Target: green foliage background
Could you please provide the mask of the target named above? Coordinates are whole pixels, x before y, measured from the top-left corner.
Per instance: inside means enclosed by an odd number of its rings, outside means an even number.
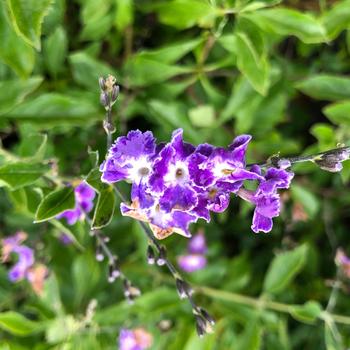
[[[350,145],[350,1],[293,0],[0,0],[0,7],[0,163],[0,231],[5,236],[22,229],[29,233],[28,245],[35,247],[37,259],[47,265],[51,271],[43,297],[36,296],[25,281],[14,285],[7,280],[7,266],[0,266],[0,349],[114,349],[120,327],[144,327],[155,336],[152,349],[180,350],[343,349],[350,346],[350,319],[331,315],[336,314],[349,315],[349,281],[338,273],[334,261],[336,247],[349,248],[350,195],[349,190],[350,164],[345,162],[342,174],[325,173],[311,164],[294,167],[297,174],[291,190],[284,193],[284,210],[270,234],[255,235],[250,231],[251,207],[234,198],[228,212],[214,216],[205,230],[209,246],[208,268],[186,277],[198,288],[196,300],[214,315],[217,322],[214,334],[198,340],[190,305],[178,299],[173,281],[165,269],[148,266],[145,260],[146,240],[135,221],[121,217],[117,208],[111,222],[103,231],[111,240],[108,246],[121,257],[123,271],[144,293],[132,307],[124,301],[120,283],[107,284],[106,265],[95,261],[95,243],[83,222],[70,227],[55,220],[45,220],[56,215],[46,200],[36,218],[41,223],[33,224],[36,209],[45,195],[68,198],[62,208],[70,206],[71,194],[47,180],[64,181],[85,177],[96,164],[95,155],[87,150],[97,150],[104,157],[106,140],[102,126],[104,112],[99,103],[98,77],[113,73],[121,86],[121,93],[115,108],[117,133],[122,134],[131,129],[152,130],[159,140],[167,141],[173,129],[183,127],[188,142],[227,145],[238,133],[251,133],[254,138],[248,154],[249,161],[263,161],[276,152],[288,155],[322,151],[343,143]],[[165,241],[171,260],[186,250],[186,239],[175,235]],[[57,237],[63,231],[75,238],[74,244],[64,247]],[[98,301],[91,323],[86,322],[87,307],[93,299]],[[338,287],[331,300],[337,302],[325,312],[336,277]],[[105,210],[113,214],[114,196]],[[169,320],[170,326],[165,329],[162,320]],[[108,196],[108,188],[100,191]],[[193,232],[205,224],[199,223]]]

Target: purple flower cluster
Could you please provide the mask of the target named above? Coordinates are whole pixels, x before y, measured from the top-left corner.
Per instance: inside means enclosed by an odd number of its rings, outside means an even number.
[[[125,329],[121,329],[119,336],[119,350],[144,350],[150,348],[153,340],[152,335],[141,328],[137,328],[133,330]]]
[[[204,233],[201,231],[193,236],[188,242],[187,251],[188,249],[188,254],[179,256],[177,260],[179,267],[186,272],[190,273],[199,270],[203,269],[207,264],[207,260],[205,256],[207,249],[206,241]]]
[[[124,181],[132,182],[131,204],[121,203],[121,211],[123,215],[129,216],[149,223],[156,237],[162,239],[175,232],[190,238],[189,224],[196,222],[199,218],[210,221],[210,212],[222,212],[228,207],[231,193],[236,194],[256,205],[252,229],[256,232],[261,231],[268,232],[272,227],[271,218],[278,215],[280,206],[279,201],[278,189],[288,187],[293,174],[281,169],[270,168],[264,175],[257,166],[247,169],[245,161],[245,155],[251,136],[243,135],[236,137],[227,148],[215,147],[207,143],[201,144],[196,147],[183,141],[183,129],[178,129],[173,132],[171,142],[157,144],[151,132],[130,131],[127,136],[119,137],[111,147],[106,159],[100,167],[102,173],[102,181],[109,183]],[[258,181],[258,189],[253,192],[242,189],[245,180]]]
[[[75,209],[67,210],[57,216],[58,219],[65,218],[69,225],[73,225],[79,220],[83,220],[85,214],[90,212],[93,207],[93,200],[95,196],[95,192],[92,187],[91,187],[85,182],[81,182],[75,189],[75,204],[76,202]]]
[[[17,261],[8,272],[8,277],[11,282],[17,282],[24,279],[28,280],[37,294],[41,294],[43,290],[44,279],[45,279],[48,271],[44,265],[39,264],[34,266],[35,261],[33,250],[25,245],[23,245],[23,241],[27,238],[27,233],[20,231],[14,235],[3,239],[2,242],[2,262],[9,262],[11,254],[16,254],[18,258]]]

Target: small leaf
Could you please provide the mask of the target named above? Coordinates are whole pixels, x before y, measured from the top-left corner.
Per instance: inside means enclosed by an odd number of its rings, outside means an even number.
[[[191,72],[192,69],[190,69],[176,65],[172,65],[168,64],[145,57],[142,55],[135,55],[126,62],[124,69],[125,69],[125,73],[128,77],[132,86],[147,86],[155,83],[159,83],[167,80],[179,74]]]
[[[237,55],[237,65],[240,71],[244,74],[251,84],[260,94],[265,95],[268,89],[269,83],[269,68],[267,60],[258,53],[251,40],[246,34],[242,32],[238,32],[236,35]]]
[[[46,129],[47,127],[54,126],[85,124],[93,119],[97,119],[100,117],[98,105],[91,100],[90,96],[81,95],[69,96],[69,94],[47,93],[41,95],[34,99],[29,100],[23,103],[4,115],[4,118],[20,120],[25,120],[42,126]]]
[[[35,54],[33,49],[30,45],[26,43],[15,33],[14,29],[10,25],[9,21],[5,7],[6,6],[5,1],[1,1],[0,4],[0,60],[2,61],[14,70],[16,74],[23,78],[27,78],[33,70],[35,61]]]
[[[335,39],[340,33],[342,31],[346,29],[350,29],[350,0],[344,0],[346,1],[335,2],[332,8],[323,14],[321,20],[324,25],[326,29],[328,38],[331,40]]]
[[[303,207],[306,211],[307,213],[310,217],[314,217],[317,213],[319,209],[319,203],[315,195],[304,187],[294,184],[291,189],[292,196],[295,201],[301,203]]]
[[[66,210],[73,209],[75,206],[75,202],[74,187],[65,187],[54,191],[49,194],[45,197],[44,197],[39,206],[36,213],[35,218],[35,223],[46,221],[53,218]]]
[[[112,186],[108,186],[106,189],[102,190],[99,194],[97,203],[94,214],[92,225],[91,229],[99,229],[108,225],[112,219],[115,209],[116,199],[113,188]]]
[[[99,168],[93,168],[89,173],[85,181],[99,193],[104,190],[108,189],[109,187],[110,186],[106,184],[101,181],[101,176],[102,174]]]
[[[158,13],[160,22],[174,27],[178,29],[185,29],[193,26],[197,24],[203,27],[211,27],[217,14],[216,9],[209,4],[209,2],[198,0],[173,0],[157,4],[152,8]]]
[[[309,324],[313,324],[321,314],[322,312],[322,308],[320,304],[318,302],[314,301],[309,301],[303,305],[294,305],[290,307],[290,313],[296,320]]]
[[[0,313],[0,328],[14,335],[19,336],[26,336],[34,333],[43,328],[39,323],[32,321],[28,319],[22,315],[16,312],[9,311]]]
[[[4,114],[19,104],[24,100],[26,96],[38,88],[43,81],[42,77],[36,76],[37,77],[32,77],[26,80],[15,79],[7,80],[0,80],[0,115]]]
[[[190,109],[189,112],[189,117],[192,123],[195,127],[210,127],[214,124],[215,120],[215,112],[213,107],[209,105],[203,105]]]
[[[243,15],[248,18],[260,26],[262,30],[285,36],[288,35],[294,35],[304,42],[309,44],[312,43],[318,43],[327,41],[326,35],[326,31],[323,25],[311,15],[294,10],[285,8],[271,8],[273,9],[262,10]]]
[[[46,164],[17,162],[18,163],[7,164],[0,167],[0,184],[4,183],[13,189],[17,189],[31,184],[33,183],[43,175],[50,170],[50,166]]]
[[[57,27],[55,31],[48,37],[44,43],[44,57],[47,68],[52,75],[52,76],[56,77],[58,73],[62,71],[64,66],[64,62],[66,57],[68,44],[67,41],[67,37],[65,31],[62,27]]]
[[[117,29],[121,32],[123,32],[125,28],[132,24],[134,15],[134,7],[133,0],[115,0],[116,5],[117,7],[115,19],[115,25]]]
[[[342,76],[338,76],[326,75],[321,74],[309,78],[303,81],[296,84],[296,88],[300,90],[304,93],[316,99],[327,100],[332,101],[336,101],[345,99],[350,98],[350,78]]]
[[[262,334],[263,330],[262,327],[257,320],[253,320],[252,322],[248,322],[246,323],[246,327],[244,331],[242,336],[239,338],[239,342],[237,348],[239,350],[247,350],[245,349],[254,350],[258,350],[261,348]]]
[[[350,126],[350,100],[346,100],[346,101],[339,102],[326,106],[323,111],[330,121],[337,125],[345,125]]]
[[[50,6],[53,1],[51,0],[6,0],[8,7],[13,26],[18,35],[22,37],[27,43],[39,50],[41,46],[40,42],[41,30],[41,26],[44,18],[48,11]]]
[[[326,349],[329,350],[344,350],[345,348],[343,342],[342,336],[336,326],[336,325],[333,320],[330,320],[325,322],[325,337]]]
[[[306,260],[307,246],[304,244],[293,250],[280,254],[275,257],[270,265],[267,273],[265,277],[264,286],[264,291],[270,293],[277,294],[284,290],[296,275],[300,271],[304,265]]]

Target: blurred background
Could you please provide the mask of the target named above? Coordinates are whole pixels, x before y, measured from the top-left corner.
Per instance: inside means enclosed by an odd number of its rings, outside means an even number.
[[[9,262],[0,266],[0,349],[116,349],[119,330],[142,328],[153,336],[152,349],[181,350],[344,349],[350,346],[349,266],[335,263],[336,250],[341,247],[349,254],[350,194],[349,190],[350,162],[345,162],[341,174],[326,173],[312,164],[295,165],[296,176],[291,190],[283,192],[283,211],[270,234],[254,234],[251,230],[252,207],[234,198],[227,212],[213,216],[210,225],[203,222],[191,226],[192,233],[204,230],[208,248],[206,268],[184,275],[198,290],[195,299],[213,315],[217,322],[214,334],[198,339],[190,305],[178,298],[174,283],[166,269],[148,265],[145,254],[147,242],[135,221],[120,216],[118,204],[112,221],[103,231],[110,239],[108,246],[120,259],[122,270],[143,293],[131,307],[124,299],[120,282],[109,284],[107,280],[107,263],[95,260],[96,245],[84,221],[68,227],[65,222],[33,224],[34,212],[50,184],[41,179],[19,188],[9,180],[6,165],[14,161],[37,162],[50,161],[59,177],[65,180],[84,178],[95,165],[95,156],[89,151],[99,151],[100,163],[104,159],[106,139],[102,125],[104,110],[99,101],[98,77],[115,75],[122,91],[114,107],[115,137],[132,129],[151,130],[160,142],[169,140],[172,130],[182,126],[186,141],[196,144],[206,142],[219,146],[227,146],[237,134],[250,133],[253,137],[248,153],[248,162],[261,162],[277,152],[284,156],[315,153],[350,143],[350,1],[304,0],[37,0],[2,0],[0,4],[0,231],[2,238],[21,230],[28,234],[25,244],[35,250],[35,259],[48,269],[44,291],[38,294],[27,281],[12,283],[8,279]],[[178,256],[186,254],[187,240],[174,234],[163,242],[167,246],[169,259],[175,262]],[[71,237],[67,242],[62,238],[62,232]]]

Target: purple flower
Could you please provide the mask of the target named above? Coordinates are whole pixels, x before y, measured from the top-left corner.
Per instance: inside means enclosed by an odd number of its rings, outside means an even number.
[[[73,242],[72,240],[67,234],[63,233],[59,236],[59,240],[65,245],[69,245]]]
[[[190,254],[179,256],[177,260],[179,267],[186,272],[190,273],[199,270],[203,269],[207,264],[207,260],[205,256],[207,249],[205,237],[203,231],[199,231],[199,232],[191,238],[188,243],[187,249]]]
[[[144,133],[138,130],[128,132],[127,136],[118,137],[114,144],[111,146],[106,159],[101,165],[100,169],[103,173],[101,180],[104,182],[111,183],[117,182],[123,180],[127,180],[131,182],[138,183],[143,179],[148,177],[152,169],[152,159],[155,154],[156,148],[155,140],[153,136],[152,132],[148,131]]]
[[[290,181],[290,177],[286,171],[278,169],[269,169],[263,177],[260,170],[255,167],[247,170],[245,160],[246,150],[251,139],[250,135],[237,136],[227,148],[215,147],[206,143],[195,147],[183,140],[183,129],[177,129],[173,133],[169,143],[156,145],[156,141],[151,132],[131,131],[125,136],[118,138],[110,149],[106,159],[100,167],[103,182],[112,183],[123,180],[131,182],[132,186],[131,197],[131,203],[121,203],[121,210],[122,214],[148,223],[158,239],[164,238],[173,233],[178,233],[190,238],[189,225],[201,218],[209,222],[211,212],[223,212],[228,207],[232,193],[238,194],[243,185],[244,181],[259,181],[259,189],[253,195],[243,191],[246,195],[246,199],[256,204],[256,209],[254,230],[269,230],[272,226],[271,218],[279,214],[279,204],[277,189],[286,187]],[[81,213],[76,213],[75,209],[69,213],[71,217],[66,219],[75,222]]]
[[[264,175],[264,180],[260,181],[259,185],[256,191],[251,191],[241,188],[237,193],[241,198],[254,204],[255,207],[252,226],[251,227],[253,231],[257,233],[261,231],[266,233],[271,231],[273,224],[272,218],[277,217],[280,212],[280,198],[277,192],[278,189],[284,189],[289,188],[289,186],[294,174],[283,169],[269,168]],[[261,170],[258,166],[254,166],[251,170],[259,174],[260,174]]]
[[[341,248],[338,248],[336,254],[335,261],[337,265],[341,267],[341,269],[346,277],[349,278],[350,278],[350,259]]]
[[[119,338],[119,350],[144,350],[149,348],[152,344],[153,338],[152,340],[152,335],[147,332],[144,329],[140,328],[136,328],[138,329],[131,330],[127,329],[123,329],[120,331]]]
[[[18,259],[14,266],[11,268],[8,274],[10,281],[15,282],[21,280],[25,278],[29,269],[34,263],[34,255],[33,250],[26,246],[21,243],[25,240],[27,236],[24,232],[18,232],[13,236],[6,238],[2,240],[2,261],[4,262],[9,261],[11,253],[15,253],[18,257]]]
[[[67,210],[57,216],[58,219],[65,218],[69,225],[73,225],[79,220],[83,220],[85,214],[91,211],[93,207],[93,200],[95,196],[95,192],[92,187],[91,187],[85,182],[81,182],[75,189],[75,200],[76,204],[75,209]]]
[[[204,254],[207,252],[207,248],[205,236],[203,230],[201,230],[189,240],[188,245],[188,249],[189,253],[194,254]]]
[[[206,257],[200,254],[191,254],[187,255],[179,256],[177,261],[180,268],[185,271],[189,273],[197,271],[202,269],[206,266],[207,262]]]

